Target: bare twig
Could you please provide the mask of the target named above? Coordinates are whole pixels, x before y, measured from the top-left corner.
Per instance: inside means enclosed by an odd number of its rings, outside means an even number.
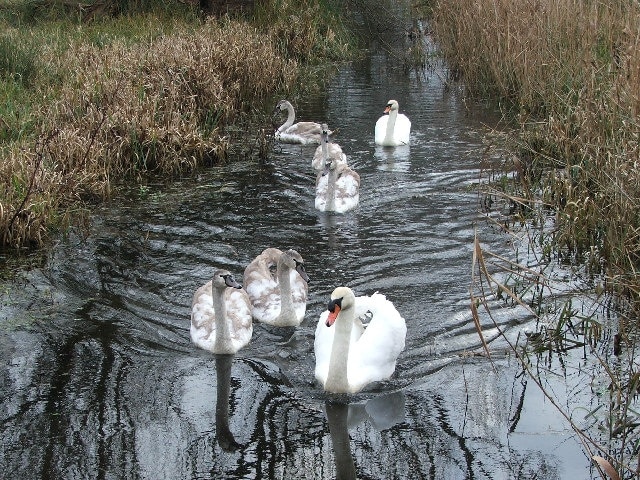
[[[58,130],[54,130],[47,135],[47,136],[40,144],[40,148],[36,147],[36,159],[33,172],[30,179],[29,186],[20,204],[14,213],[7,227],[7,232],[10,232],[16,219],[23,210],[32,193],[38,171],[39,170],[43,160],[43,151],[46,146],[52,139],[52,138],[58,134]]]

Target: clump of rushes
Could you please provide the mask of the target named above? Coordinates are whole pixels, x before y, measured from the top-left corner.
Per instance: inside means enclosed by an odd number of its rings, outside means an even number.
[[[556,208],[555,244],[558,252],[584,259],[593,272],[604,270],[611,288],[640,299],[640,228],[640,70],[640,5],[637,1],[583,2],[572,0],[543,0],[536,2],[512,2],[508,0],[458,0],[435,2],[432,27],[453,72],[461,73],[470,92],[477,95],[496,95],[513,107],[521,126],[517,141],[520,157],[519,167],[526,194]]]
[[[23,99],[25,112],[15,107],[0,111],[0,246],[40,246],[46,241],[52,228],[64,225],[70,213],[85,201],[105,199],[119,182],[138,179],[150,172],[166,175],[189,171],[201,165],[217,163],[225,158],[230,144],[225,129],[255,106],[276,93],[291,90],[300,74],[301,61],[308,60],[309,52],[299,50],[301,44],[314,45],[328,42],[310,26],[317,8],[316,2],[306,2],[299,12],[307,21],[288,26],[295,41],[281,42],[281,21],[258,28],[248,21],[224,19],[173,21],[169,27],[158,18],[155,30],[153,16],[145,16],[138,25],[127,19],[111,24],[103,32],[95,24],[84,26],[64,22],[56,24],[38,40],[29,37],[31,49],[23,49],[21,56],[0,63],[5,70],[20,68],[29,75],[32,86],[27,91],[17,75],[0,73],[0,90],[16,92],[10,97]],[[9,27],[0,37],[0,53],[11,50],[22,30]],[[140,29],[138,36],[129,33]]]

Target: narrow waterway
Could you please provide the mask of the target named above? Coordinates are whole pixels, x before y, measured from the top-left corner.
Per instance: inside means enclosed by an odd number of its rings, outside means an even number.
[[[98,208],[87,231],[59,241],[45,264],[1,285],[0,357],[2,361],[0,466],[3,478],[60,479],[114,478],[167,479],[559,479],[592,478],[589,464],[572,432],[535,386],[528,384],[517,361],[508,354],[488,358],[467,353],[482,350],[469,311],[469,291],[475,231],[488,249],[512,256],[512,240],[486,222],[480,211],[476,186],[484,163],[482,140],[486,128],[499,120],[489,112],[465,104],[460,90],[445,87],[446,70],[434,60],[424,72],[406,72],[396,50],[380,44],[367,59],[341,68],[323,93],[297,102],[298,119],[326,121],[361,178],[360,206],[344,215],[322,213],[314,209],[314,175],[310,163],[315,148],[280,144],[265,165],[242,159],[163,185],[150,185]],[[241,278],[245,266],[266,247],[294,248],[302,254],[311,280],[307,315],[299,329],[276,329],[255,324],[252,343],[232,358],[218,358],[193,346],[188,338],[191,295],[222,266]],[[313,337],[316,324],[334,287],[347,284],[359,294],[384,293],[407,320],[407,342],[393,378],[349,398],[347,403],[332,404],[314,381]],[[374,146],[373,126],[391,97],[412,121],[411,146],[388,149]],[[504,331],[514,335],[533,321],[526,311],[516,308],[496,317]],[[487,318],[487,335],[494,328]]]

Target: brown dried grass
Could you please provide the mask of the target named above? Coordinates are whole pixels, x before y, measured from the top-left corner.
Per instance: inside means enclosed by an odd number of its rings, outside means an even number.
[[[276,91],[289,89],[297,75],[296,61],[285,59],[269,35],[262,34],[247,23],[231,21],[220,22],[210,21],[195,30],[160,37],[150,42],[131,45],[117,41],[101,47],[80,42],[71,46],[63,55],[44,49],[43,65],[64,78],[53,103],[44,102],[31,115],[38,120],[39,140],[33,144],[14,144],[5,148],[0,169],[0,244],[17,246],[40,245],[45,241],[50,227],[64,218],[64,209],[80,199],[105,198],[115,183],[150,172],[173,174],[225,159],[228,144],[223,128],[257,102]]]
[[[532,187],[524,193],[556,207],[557,212],[556,248],[585,259],[595,271],[604,268],[612,288],[625,291],[640,299],[640,277],[636,273],[640,265],[640,170],[640,5],[632,0],[618,1],[544,0],[521,2],[506,0],[457,0],[437,2],[434,8],[433,28],[443,51],[454,71],[461,72],[470,93],[497,95],[513,106],[521,126],[516,146],[520,152],[524,184]]]

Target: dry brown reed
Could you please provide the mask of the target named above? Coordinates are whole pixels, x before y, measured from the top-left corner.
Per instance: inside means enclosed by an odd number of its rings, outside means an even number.
[[[596,348],[589,348],[611,378],[610,396],[593,403],[610,403],[611,410],[600,426],[611,425],[610,445],[598,445],[599,432],[582,432],[565,414],[603,478],[618,478],[618,472],[637,477],[637,452],[624,446],[637,443],[636,423],[629,424],[637,397],[637,366],[633,363],[637,346],[637,312],[640,307],[640,204],[640,28],[640,3],[633,1],[534,0],[530,1],[491,0],[454,0],[435,2],[432,28],[452,70],[452,77],[461,74],[469,94],[497,96],[520,126],[508,146],[519,155],[515,161],[507,155],[519,182],[494,183],[493,188],[507,188],[501,194],[528,217],[525,225],[546,226],[549,218],[554,218],[554,226],[529,237],[531,251],[541,252],[540,265],[549,265],[548,249],[595,274],[594,291],[600,296],[600,279],[604,279],[604,287],[614,294],[618,326],[613,341],[613,354],[619,355],[621,341],[628,350],[629,365],[601,357]],[[491,294],[524,305],[523,296],[515,290],[528,291],[535,288],[541,300],[544,289],[537,290],[540,279],[528,276],[525,266],[499,265],[486,266],[491,253],[482,250],[477,243],[474,254],[475,276],[471,296],[474,314],[482,305],[491,317]],[[570,323],[573,332],[582,332],[584,345],[599,346],[608,340],[600,338],[604,326],[585,316],[572,317],[571,309],[561,309],[554,325],[541,329],[550,348],[571,341],[563,326]],[[522,348],[518,344],[511,347],[527,372],[547,396],[539,371],[529,368],[533,346]],[[491,268],[509,273],[512,287],[499,282],[490,272]],[[607,460],[590,452],[607,452]]]
[[[530,196],[541,197],[544,203],[553,205],[557,211],[556,247],[586,260],[593,269],[605,268],[610,288],[628,293],[640,300],[640,276],[636,274],[640,264],[640,169],[640,7],[640,3],[631,0],[617,1],[545,0],[517,2],[506,0],[457,0],[437,2],[434,8],[433,27],[440,45],[453,70],[462,73],[465,84],[473,94],[495,94],[513,106],[521,126],[518,141],[523,175],[532,189],[525,193]]]
[[[295,80],[298,71],[295,59],[286,59],[271,38],[247,23],[236,21],[211,21],[194,30],[187,30],[133,45],[116,40],[103,47],[77,41],[62,54],[44,49],[40,60],[46,69],[63,78],[54,101],[44,101],[31,113],[38,125],[39,139],[5,145],[0,170],[0,245],[41,245],[46,239],[50,227],[63,219],[66,207],[81,199],[107,197],[114,183],[148,172],[171,174],[224,159],[228,145],[223,128],[253,104],[280,90],[287,90]]]

